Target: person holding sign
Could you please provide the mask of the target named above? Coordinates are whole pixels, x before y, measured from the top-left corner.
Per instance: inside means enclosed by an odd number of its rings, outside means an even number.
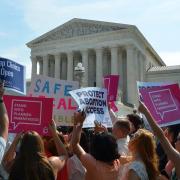
[[[175,173],[177,179],[180,178],[180,153],[174,148],[173,147],[167,139],[164,134],[162,130],[157,124],[155,120],[148,109],[147,108],[142,102],[140,102],[139,111],[145,115],[146,116],[149,123],[155,135],[159,140],[163,148],[169,159],[170,160],[172,161],[175,167],[175,171],[172,173]],[[176,148],[178,149],[180,148],[177,148],[178,141],[176,144]]]
[[[3,101],[4,89],[4,84],[2,81],[0,84],[0,163],[1,163],[5,150],[6,146],[6,142],[8,137],[8,132],[9,120],[6,110],[6,108]]]
[[[34,131],[29,131],[23,134],[18,134],[11,145],[4,158],[4,164],[7,170],[9,170],[10,174],[9,176],[9,180],[16,180],[18,179],[27,180],[31,179],[36,180],[55,180],[57,176],[57,172],[63,168],[65,164],[67,157],[67,152],[63,144],[58,136],[56,132],[56,127],[54,121],[53,121],[49,128],[52,134],[57,150],[59,156],[52,156],[48,158],[45,155],[44,146],[43,141],[38,133]],[[16,147],[19,142],[20,142],[20,146],[18,154],[15,156]]]
[[[86,175],[86,179],[89,180],[117,180],[119,179],[119,175],[120,165],[118,149],[117,145],[116,140],[112,135],[106,132],[95,134],[92,141],[91,145],[91,154],[85,152],[83,148],[79,145],[83,123],[85,119],[85,112],[83,111],[84,112],[79,112],[75,113],[74,118],[74,125],[71,144],[72,147],[74,152],[78,157],[87,171]]]

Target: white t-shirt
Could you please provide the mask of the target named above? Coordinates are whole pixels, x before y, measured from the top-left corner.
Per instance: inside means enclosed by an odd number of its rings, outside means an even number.
[[[79,159],[76,155],[74,155],[68,159],[67,162],[67,163],[68,179],[71,180],[84,180],[85,178],[86,170]]]
[[[123,138],[117,139],[118,150],[119,154],[123,156],[127,156],[129,154],[128,145],[128,144],[130,140],[129,136],[125,137],[127,138]]]
[[[126,180],[127,178],[127,172],[130,170],[134,170],[138,177],[142,180],[149,180],[145,165],[140,161],[134,161],[132,162],[127,164],[123,167],[122,174],[122,179],[120,180]]]
[[[0,164],[3,158],[6,147],[6,142],[4,138],[2,137],[0,137]]]

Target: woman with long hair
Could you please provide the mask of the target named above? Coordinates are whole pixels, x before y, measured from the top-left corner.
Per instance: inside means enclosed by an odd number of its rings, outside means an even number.
[[[158,160],[155,149],[155,141],[154,141],[152,133],[144,129],[139,129],[134,135],[131,139],[128,146],[129,150],[132,154],[132,157],[130,162],[124,166],[124,168],[122,174],[122,179],[129,180],[155,180],[159,176],[158,167]]]
[[[176,141],[176,145],[175,143],[176,148],[177,149],[175,149],[165,136],[162,130],[158,125],[148,109],[142,102],[140,102],[139,111],[145,115],[156,137],[157,137],[161,144],[169,160],[173,163],[175,168],[174,167],[174,172],[177,179],[180,178],[180,154],[178,150],[180,149],[180,148],[177,147],[180,147],[179,141]]]
[[[56,129],[54,121],[50,127],[51,132],[55,143],[57,148],[58,156],[53,156],[49,158],[48,159],[45,155],[43,140],[37,132],[33,131],[29,131],[23,134],[21,134],[17,135],[9,149],[5,155],[3,161],[5,166],[8,171],[9,169],[9,180],[55,180],[57,175],[57,172],[61,169],[62,169],[65,163],[67,158],[67,154],[66,150],[58,136],[56,132]],[[20,139],[21,139],[19,150],[17,154],[15,153],[16,151],[17,144],[19,143]],[[22,135],[22,140],[21,138]]]

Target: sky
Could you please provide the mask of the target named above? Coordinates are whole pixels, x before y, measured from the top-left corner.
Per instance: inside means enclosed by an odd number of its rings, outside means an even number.
[[[136,25],[162,59],[167,65],[180,65],[180,0],[136,0],[138,1],[130,0],[92,0],[88,1],[82,0],[0,0],[0,56],[11,59],[26,66],[26,77],[30,79],[31,71],[30,49],[26,45],[26,43],[62,24],[73,18],[80,18],[113,22]]]

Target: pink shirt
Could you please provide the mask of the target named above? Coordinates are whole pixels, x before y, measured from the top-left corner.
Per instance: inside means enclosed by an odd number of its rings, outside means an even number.
[[[87,153],[82,155],[80,159],[83,165],[86,169],[87,171],[85,180],[118,180],[119,178],[120,165],[120,161],[118,159],[114,161],[112,165],[105,163],[101,161],[96,160],[94,157]]]

